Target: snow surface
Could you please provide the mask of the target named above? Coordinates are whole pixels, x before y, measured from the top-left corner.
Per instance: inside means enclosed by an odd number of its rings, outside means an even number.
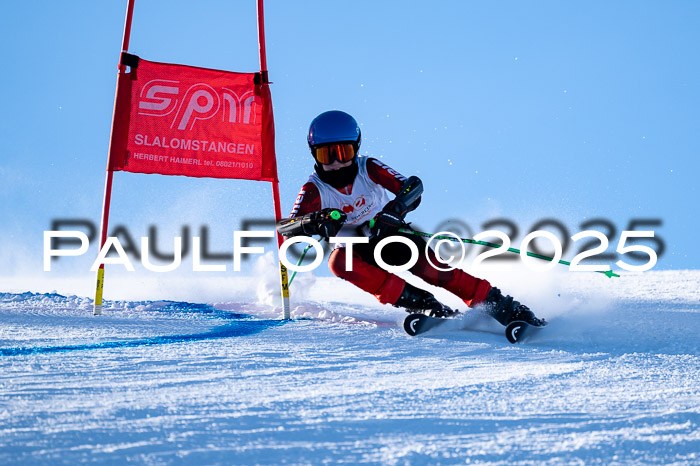
[[[612,279],[596,274],[505,276],[491,281],[531,306],[551,323],[522,344],[510,345],[504,337],[502,327],[476,310],[424,337],[409,337],[400,327],[404,312],[381,304],[338,279],[300,275],[293,287],[294,321],[279,321],[275,272],[256,278],[257,290],[242,286],[230,293],[236,300],[197,303],[129,300],[109,302],[101,317],[92,316],[90,298],[52,293],[0,293],[0,464],[75,464],[79,463],[202,464],[316,463],[447,464],[700,464],[700,365],[697,336],[700,325],[700,270],[651,272]]]

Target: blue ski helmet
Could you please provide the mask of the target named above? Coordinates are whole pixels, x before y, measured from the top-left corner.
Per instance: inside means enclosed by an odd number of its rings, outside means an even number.
[[[309,147],[313,150],[314,146],[325,144],[343,142],[350,142],[354,143],[356,152],[359,150],[361,135],[360,127],[354,118],[350,115],[344,112],[337,110],[331,110],[318,115],[311,123],[309,128],[308,139]]]

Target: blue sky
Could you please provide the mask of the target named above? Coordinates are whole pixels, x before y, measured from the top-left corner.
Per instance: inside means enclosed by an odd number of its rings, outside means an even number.
[[[362,153],[380,158],[406,175],[419,174],[427,188],[422,207],[410,217],[421,229],[432,230],[446,219],[460,219],[475,234],[493,219],[504,218],[518,226],[515,246],[539,219],[556,218],[573,236],[587,220],[604,218],[615,230],[610,250],[633,219],[659,219],[663,225],[653,228],[667,247],[655,269],[697,269],[696,232],[700,224],[692,208],[698,201],[699,68],[697,48],[700,5],[696,2],[464,2],[347,2],[267,0],[266,5],[268,60],[274,100],[283,211],[288,213],[298,190],[313,168],[304,135],[313,116],[335,107],[353,114],[363,127]],[[116,73],[126,1],[8,3],[0,20],[5,70],[0,80],[5,91],[0,133],[1,276],[41,273],[42,233],[55,218],[88,218],[99,224]],[[156,225],[165,244],[185,226],[209,225],[214,250],[231,252],[231,235],[244,218],[272,216],[271,188],[265,183],[116,173],[110,225],[125,225],[135,238],[145,235],[150,225]],[[254,0],[230,2],[141,1],[136,3],[130,51],[147,59],[237,71],[257,71],[258,63]],[[84,272],[92,260],[62,259],[56,270]],[[572,258],[577,248],[571,246],[565,257]]]

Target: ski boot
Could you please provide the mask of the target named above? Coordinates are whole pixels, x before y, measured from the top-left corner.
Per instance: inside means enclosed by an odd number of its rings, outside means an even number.
[[[504,296],[498,288],[492,287],[487,296],[483,304],[486,312],[500,323],[505,326],[514,321],[523,321],[534,326],[542,326],[546,324],[546,320],[537,318],[531,310],[526,306],[515,300],[510,295]]]
[[[457,313],[457,312],[439,302],[430,292],[418,288],[408,283],[406,283],[401,295],[393,306],[405,308],[408,313],[421,313],[431,317],[436,317],[443,318],[451,316]]]

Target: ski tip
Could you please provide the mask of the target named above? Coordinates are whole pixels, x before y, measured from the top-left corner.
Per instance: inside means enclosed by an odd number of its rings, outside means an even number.
[[[541,324],[536,324],[523,321],[514,321],[508,324],[505,331],[506,337],[510,343],[514,344],[523,340],[531,328],[535,328],[536,329],[544,327],[547,323],[542,319],[540,319]]]
[[[515,322],[511,322],[506,328],[505,334],[508,341],[513,344],[519,341],[523,334],[525,329],[529,325],[525,322],[521,322],[517,321]]]
[[[423,314],[409,314],[404,320],[403,326],[406,333],[411,336],[414,336],[420,333],[421,327],[421,323],[425,317]]]

